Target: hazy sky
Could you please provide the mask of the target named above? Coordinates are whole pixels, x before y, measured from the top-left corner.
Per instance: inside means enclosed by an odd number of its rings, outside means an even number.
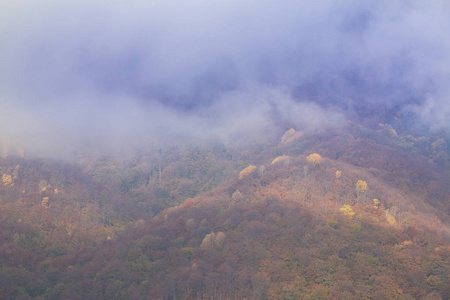
[[[280,122],[305,130],[315,130],[344,123],[344,113],[361,105],[369,109],[382,107],[415,113],[429,126],[450,128],[450,2],[444,0],[422,1],[362,0],[332,1],[197,0],[193,1],[72,1],[41,0],[33,1],[8,0],[0,2],[0,141],[3,149],[21,144],[35,154],[68,152],[80,145],[87,147],[117,147],[147,145],[165,140],[228,141],[238,136],[270,133]]]

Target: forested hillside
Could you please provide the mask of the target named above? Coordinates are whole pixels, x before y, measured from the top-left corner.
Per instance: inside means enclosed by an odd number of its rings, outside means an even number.
[[[348,299],[450,300],[450,38],[450,0],[345,0],[296,0],[156,1],[2,0],[0,6],[0,299],[23,300],[107,300],[118,299],[181,300]]]
[[[319,134],[307,134],[291,129],[269,143],[233,149],[218,145],[192,148],[184,147],[137,153],[131,157],[79,157],[73,163],[28,159],[25,154],[1,158],[2,185],[1,190],[1,296],[6,299],[249,299],[421,299],[445,299],[450,297],[450,247],[448,147],[444,138],[432,135],[416,137],[397,133],[389,124],[373,128],[350,125],[346,131],[332,130]]]

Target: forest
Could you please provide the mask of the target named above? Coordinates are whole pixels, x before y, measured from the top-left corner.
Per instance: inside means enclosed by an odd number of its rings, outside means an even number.
[[[269,143],[231,149],[219,144],[200,147],[175,147],[147,152],[141,151],[128,158],[106,156],[77,158],[76,163],[27,158],[22,148],[16,154],[1,157],[1,251],[0,294],[2,299],[448,299],[450,295],[450,208],[449,199],[450,167],[448,139],[435,135],[421,136],[403,135],[387,124],[381,124],[374,129],[351,123],[346,131],[331,129],[321,134],[306,134],[291,128]]]
[[[292,0],[162,1],[4,0],[0,2],[0,300],[182,300],[289,300],[306,299],[359,300],[450,300],[450,38],[450,0],[345,0]]]

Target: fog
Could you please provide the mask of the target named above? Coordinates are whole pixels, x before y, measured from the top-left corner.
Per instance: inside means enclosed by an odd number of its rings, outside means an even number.
[[[181,142],[195,143],[216,142],[232,145],[236,141],[258,141],[289,127],[311,132],[342,126],[359,110],[370,116],[375,109],[385,108],[387,112],[411,113],[429,128],[450,128],[450,40],[447,36],[450,31],[450,4],[446,1],[277,1],[83,1],[40,0],[36,1],[2,1],[0,9],[0,141],[3,153],[22,146],[27,154],[65,156],[81,149],[89,151],[104,151],[114,149],[128,149]]]

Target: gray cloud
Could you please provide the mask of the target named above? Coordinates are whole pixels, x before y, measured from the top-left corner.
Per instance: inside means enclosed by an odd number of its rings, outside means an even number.
[[[0,137],[5,148],[13,148],[20,143],[36,153],[68,153],[80,145],[100,148],[130,147],[177,140],[230,142],[240,136],[260,136],[275,131],[279,123],[290,124],[304,130],[316,130],[342,123],[344,111],[358,110],[362,105],[368,110],[381,108],[412,111],[428,125],[449,128],[450,40],[446,38],[450,25],[447,19],[450,6],[445,0],[426,3],[422,1],[260,1],[66,1],[42,0],[38,1],[3,1],[0,11],[0,114]]]

